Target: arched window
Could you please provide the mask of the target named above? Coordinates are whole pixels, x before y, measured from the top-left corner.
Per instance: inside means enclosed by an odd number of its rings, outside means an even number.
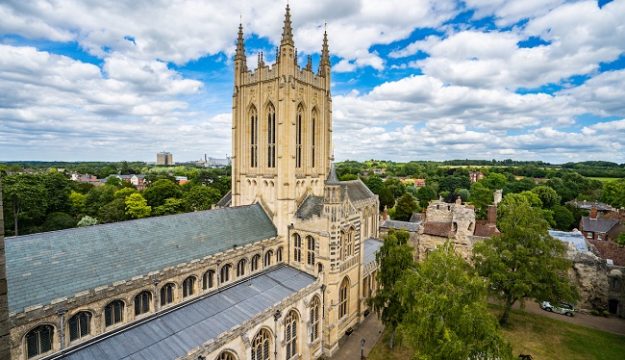
[[[52,326],[48,325],[43,325],[35,328],[26,334],[26,338],[27,354],[28,358],[30,358],[43,354],[52,350],[53,336],[54,330]]]
[[[301,262],[301,239],[300,235],[296,233],[296,234],[293,235],[294,245],[294,261],[299,262]]]
[[[303,113],[303,109],[301,105],[297,108],[296,125],[296,167],[301,169],[302,165],[302,129]]]
[[[276,251],[276,262],[282,262],[282,251],[283,251],[282,247],[279,247]]]
[[[183,298],[187,297],[194,294],[194,290],[196,278],[193,276],[188,276],[183,282]]]
[[[315,239],[311,236],[307,236],[307,264],[310,265],[314,265],[315,263]]]
[[[348,311],[349,299],[349,282],[348,277],[344,278],[340,286],[339,293],[339,318],[342,318],[347,315]]]
[[[211,270],[206,271],[203,276],[202,283],[203,290],[211,289],[214,285],[214,277],[215,271],[211,269]]]
[[[268,137],[267,145],[268,144],[267,152],[268,166],[270,168],[275,168],[276,162],[276,120],[275,109],[272,104],[269,104],[267,108],[268,120],[267,128],[269,129],[267,133]]]
[[[255,107],[250,108],[250,116],[249,114],[250,120],[250,165],[253,169],[258,166],[258,117],[257,112]]]
[[[164,306],[173,303],[174,299],[174,294],[175,284],[171,283],[167,283],[161,288],[160,293],[160,302],[161,306]]]
[[[317,340],[319,335],[319,320],[320,302],[318,297],[314,297],[310,305],[309,311],[310,317],[310,341],[311,343]]]
[[[271,334],[265,329],[261,329],[259,333],[255,336],[252,342],[251,357],[252,360],[270,360],[270,348]]]
[[[265,254],[264,259],[264,267],[266,267],[271,266],[273,254],[273,252],[272,250],[268,250]]]
[[[251,262],[251,271],[253,272],[258,270],[259,268],[260,256],[261,255],[257,254],[253,256]]]
[[[151,293],[148,291],[144,291],[135,296],[134,300],[134,304],[135,316],[136,316],[149,312],[152,298]]]
[[[123,322],[124,303],[120,300],[115,300],[108,304],[105,308],[105,325],[109,326]]]
[[[286,359],[288,360],[296,357],[298,353],[297,334],[298,316],[296,312],[291,310],[285,319],[285,332],[286,354]]]
[[[226,264],[221,268],[220,275],[220,283],[223,283],[221,284],[228,282],[230,279],[230,273],[232,265],[228,264]]]
[[[312,110],[311,129],[311,167],[315,168],[316,164],[316,149],[317,141],[316,137],[317,133],[317,112],[316,108]]]
[[[242,259],[238,262],[237,267],[237,277],[240,277],[245,275],[246,259]]]
[[[225,351],[221,353],[220,354],[215,360],[236,360],[236,356],[232,353],[229,351]]]
[[[90,312],[82,311],[77,313],[69,319],[68,324],[69,325],[70,341],[74,341],[90,334],[90,323],[92,315]]]

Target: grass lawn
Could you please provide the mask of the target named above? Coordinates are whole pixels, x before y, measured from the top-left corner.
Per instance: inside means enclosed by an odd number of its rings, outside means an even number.
[[[602,182],[608,182],[621,179],[621,178],[603,177],[589,177],[589,179],[598,180]]]
[[[504,336],[512,345],[514,355],[522,354],[530,354],[537,360],[554,360],[569,359],[589,360],[593,359],[602,360],[625,360],[625,337],[564,322],[541,316],[527,313],[519,310],[514,310],[510,318],[511,326],[503,329]],[[397,346],[394,351],[388,349],[386,341],[380,340],[368,356],[368,360],[403,360],[411,358],[412,350],[407,346]]]

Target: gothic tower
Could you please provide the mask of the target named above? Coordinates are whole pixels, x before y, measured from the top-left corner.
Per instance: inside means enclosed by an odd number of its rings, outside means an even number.
[[[260,203],[272,218],[278,230],[278,234],[284,236],[298,206],[308,194],[323,196],[324,181],[330,169],[332,153],[332,116],[330,86],[330,62],[327,35],[324,31],[321,57],[317,74],[312,71],[311,60],[303,69],[298,65],[297,52],[293,38],[290,9],[287,4],[280,46],[277,50],[275,64],[269,65],[265,64],[263,52],[258,54],[258,64],[256,70],[248,70],[247,66],[242,24],[239,29],[234,65],[233,123],[232,194],[232,206]]]

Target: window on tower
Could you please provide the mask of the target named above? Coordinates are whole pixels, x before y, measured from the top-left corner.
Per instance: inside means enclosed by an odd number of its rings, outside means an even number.
[[[296,167],[301,169],[302,165],[302,127],[303,113],[303,109],[300,104],[297,111],[296,124]]]
[[[268,168],[275,168],[276,160],[276,120],[275,109],[272,104],[269,104],[267,109],[268,119],[268,130],[267,135],[268,137],[267,142],[268,146],[267,150]]]
[[[316,145],[317,141],[316,137],[317,131],[316,125],[317,119],[317,113],[316,109],[313,109],[312,115],[311,128],[311,167],[315,168],[316,164],[315,160],[316,156]]]
[[[257,113],[256,108],[252,107],[250,111],[250,165],[253,169],[258,166],[258,117]]]

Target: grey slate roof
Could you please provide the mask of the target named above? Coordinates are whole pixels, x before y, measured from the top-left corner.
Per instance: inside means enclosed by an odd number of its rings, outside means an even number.
[[[345,186],[350,200],[354,202],[371,198],[375,196],[375,194],[369,190],[369,189],[362,181],[358,179],[359,180],[343,181],[340,183]]]
[[[392,220],[386,220],[379,226],[382,228],[394,229],[405,230],[411,232],[417,232],[420,226],[421,226],[421,222],[411,222]]]
[[[324,198],[320,196],[314,196],[312,195],[307,197],[298,209],[296,213],[296,217],[302,219],[311,219],[314,215],[321,216],[323,208],[323,204]]]
[[[72,296],[76,293],[142,275],[168,267],[198,259],[229,249],[277,236],[276,228],[259,205],[246,206],[143,219],[8,238],[5,242],[6,250],[6,266],[9,292],[9,312],[21,312],[25,307],[41,304],[48,304],[54,299]]]
[[[382,247],[383,241],[374,238],[370,238],[365,240],[364,245],[364,261],[363,265],[368,264],[376,260],[376,254],[378,250]]]
[[[129,328],[54,359],[79,360],[170,360],[188,354],[188,352],[209,341],[215,339],[221,334],[245,322],[313,283],[315,278],[305,273],[290,267],[281,265],[248,280],[244,280],[229,288],[184,305],[160,316],[149,319],[135,326]]]
[[[549,235],[561,241],[569,243],[574,245],[577,250],[582,252],[589,251],[588,246],[585,239],[583,235],[580,231],[575,231],[567,232],[563,231],[549,230]]]
[[[588,232],[606,233],[611,230],[614,226],[618,224],[618,221],[613,219],[608,219],[600,217],[593,219],[587,216],[581,217],[581,227],[583,231]]]

